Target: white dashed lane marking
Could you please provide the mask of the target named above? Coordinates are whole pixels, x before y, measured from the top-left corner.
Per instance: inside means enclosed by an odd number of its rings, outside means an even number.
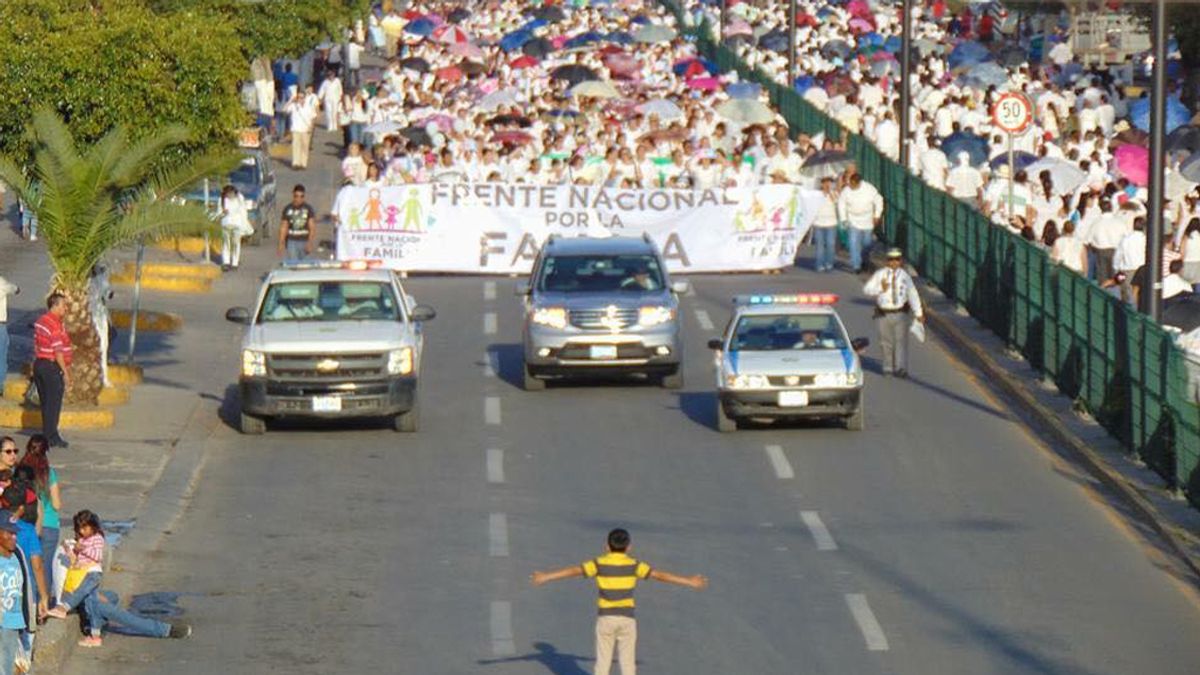
[[[485,398],[485,408],[484,413],[486,425],[501,425],[501,411],[500,398],[496,396],[489,396]]]
[[[493,513],[489,515],[489,555],[492,557],[509,557],[508,531],[506,514],[500,513]]]
[[[492,601],[490,611],[490,628],[493,656],[513,656],[516,652],[512,628],[511,603],[506,601]]]
[[[698,309],[694,312],[697,321],[703,331],[712,331],[714,328],[714,323],[706,310]]]
[[[819,551],[830,551],[837,550],[838,546],[816,511],[801,511],[800,514],[801,519],[809,530],[814,540]]]
[[[783,452],[782,448],[778,445],[767,445],[764,449],[778,479],[790,479],[794,478],[794,472],[792,467]]]
[[[496,281],[485,281],[483,288],[483,296],[484,300],[496,300]]]
[[[487,481],[492,484],[501,484],[505,482],[505,478],[503,454],[503,450],[494,448],[490,448],[486,450],[486,469]]]
[[[866,596],[862,594],[846,594],[845,598],[851,612],[865,640],[868,650],[873,651],[889,651],[888,641],[879,623],[869,605]]]
[[[487,335],[494,335],[497,331],[497,316],[495,312],[486,312],[483,316],[483,332]]]

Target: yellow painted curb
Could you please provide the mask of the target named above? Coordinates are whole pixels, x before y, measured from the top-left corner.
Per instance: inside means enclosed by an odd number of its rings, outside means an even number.
[[[221,276],[221,269],[218,265],[210,263],[182,263],[148,262],[142,266],[143,279],[151,276],[156,277],[183,278],[197,278],[211,280]],[[119,276],[134,278],[136,272],[136,263],[131,261],[126,262]]]
[[[146,290],[178,293],[197,294],[208,293],[211,289],[212,283],[211,279],[148,276],[144,274],[141,280],[141,289]],[[122,274],[112,276],[111,280],[113,284],[126,285],[134,285],[135,279],[133,275]]]
[[[9,376],[5,381],[3,387],[3,399],[17,403],[22,402],[29,385],[29,379],[19,376]],[[114,385],[101,389],[98,401],[101,406],[117,406],[128,402],[130,395],[130,389],[123,387]]]
[[[182,317],[174,313],[154,312],[141,310],[138,316],[138,330],[149,332],[171,332],[179,330],[183,323]],[[128,310],[110,310],[110,324],[119,329],[129,329],[132,319],[132,313]]]
[[[204,241],[203,237],[179,237],[181,238],[166,239],[154,242],[153,246],[158,249],[163,250],[195,255],[199,255],[204,253]],[[216,254],[219,250],[220,241],[215,237],[210,237],[210,251]]]
[[[113,409],[103,408],[67,408],[62,411],[59,425],[61,429],[74,430],[91,430],[111,428],[115,422],[115,415]],[[42,425],[40,410],[30,408],[26,408],[13,404],[0,405],[0,427],[19,429],[39,429]]]
[[[114,386],[130,386],[142,383],[143,379],[143,371],[141,367],[136,365],[116,364],[110,364],[108,368],[109,381]]]

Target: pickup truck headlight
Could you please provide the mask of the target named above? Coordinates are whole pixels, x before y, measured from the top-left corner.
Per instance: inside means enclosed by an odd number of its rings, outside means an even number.
[[[567,312],[565,308],[561,307],[541,307],[533,310],[532,317],[533,323],[547,326],[558,329],[566,328],[567,324]]]
[[[413,357],[413,350],[410,346],[399,349],[389,351],[388,363],[387,368],[388,374],[395,375],[407,375],[412,373],[414,364]]]
[[[266,375],[265,354],[262,352],[251,350],[243,350],[242,355],[242,375],[246,377],[262,377]]]
[[[815,375],[814,382],[815,386],[834,387],[856,386],[858,383],[858,375],[855,373],[823,373]]]
[[[643,326],[653,326],[669,322],[674,319],[674,310],[669,307],[661,306],[648,306],[639,308],[639,314],[638,323]]]
[[[735,389],[760,389],[767,388],[769,385],[767,377],[762,375],[727,375],[725,381],[728,388]]]

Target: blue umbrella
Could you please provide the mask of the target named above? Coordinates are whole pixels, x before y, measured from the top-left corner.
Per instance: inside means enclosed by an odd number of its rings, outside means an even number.
[[[509,52],[518,50],[533,37],[532,32],[521,29],[507,34],[502,37],[499,44],[504,51]]]
[[[993,62],[986,62],[973,65],[965,72],[964,79],[969,85],[979,88],[985,88],[989,86],[1001,86],[1008,81],[1008,73],[1004,68]]]
[[[622,31],[615,31],[607,34],[603,39],[607,41],[624,46],[631,45],[634,41],[633,37],[630,33]]]
[[[956,162],[957,155],[965,151],[970,157],[970,163],[976,166],[986,164],[989,158],[989,146],[986,140],[980,136],[963,132],[954,132],[943,140],[941,146],[942,151],[952,162]]]
[[[813,77],[806,75],[797,78],[794,83],[794,87],[797,92],[803,93],[817,84]]]
[[[787,33],[783,32],[770,32],[759,38],[758,45],[760,48],[776,52],[786,52],[788,48],[788,43],[789,39]]]
[[[1013,164],[1015,170],[1022,170],[1039,161],[1039,158],[1031,153],[1022,151],[1016,151],[1012,154],[1014,159]],[[992,169],[997,169],[1002,165],[1008,165],[1008,154],[1005,152],[992,158],[989,164]]]
[[[965,41],[956,46],[951,52],[947,59],[947,63],[951,69],[955,69],[991,60],[992,56],[988,49],[980,43],[972,41]]]
[[[524,24],[520,29],[522,31],[531,31],[548,25],[548,23],[545,19],[539,18],[535,18]]]
[[[1166,114],[1166,125],[1165,132],[1169,133],[1177,128],[1186,124],[1191,120],[1192,115],[1186,106],[1175,96],[1167,97]],[[1143,97],[1132,102],[1129,106],[1129,115],[1133,125],[1144,131],[1150,131],[1149,119],[1150,115],[1150,97]]]
[[[826,6],[819,9],[816,13],[816,18],[820,19],[824,19],[828,18],[834,14],[834,10]]]
[[[644,15],[638,15],[631,20],[631,23],[637,25],[647,24],[650,23],[649,18]]]
[[[584,46],[593,43],[598,42],[602,39],[601,35],[595,32],[587,32],[574,37],[568,40],[564,44],[564,48],[568,49],[572,49]]]
[[[746,82],[737,82],[727,86],[725,90],[730,97],[735,99],[746,98],[750,99],[758,97],[762,88],[757,84]]]
[[[863,35],[858,38],[858,43],[860,47],[865,45],[877,47],[880,47],[884,45],[884,40],[883,36],[876,32],[871,32]]]
[[[424,18],[420,18],[410,22],[404,26],[404,30],[411,34],[424,37],[430,35],[436,27],[433,21]]]
[[[896,54],[900,52],[902,48],[902,41],[901,37],[892,35],[886,39],[883,46],[885,50],[891,53]]]

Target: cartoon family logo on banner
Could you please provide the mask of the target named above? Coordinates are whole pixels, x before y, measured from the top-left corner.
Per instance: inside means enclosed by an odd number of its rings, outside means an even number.
[[[384,187],[346,187],[339,193],[333,209],[338,219],[338,255],[340,259],[378,259],[392,269],[420,272],[527,273],[542,244],[552,233],[567,236],[640,236],[645,232],[655,239],[671,272],[757,271],[791,266],[796,250],[825,200],[823,193],[793,185],[766,185],[754,188],[697,190],[626,190],[598,187],[478,183],[474,184],[430,184]]]

